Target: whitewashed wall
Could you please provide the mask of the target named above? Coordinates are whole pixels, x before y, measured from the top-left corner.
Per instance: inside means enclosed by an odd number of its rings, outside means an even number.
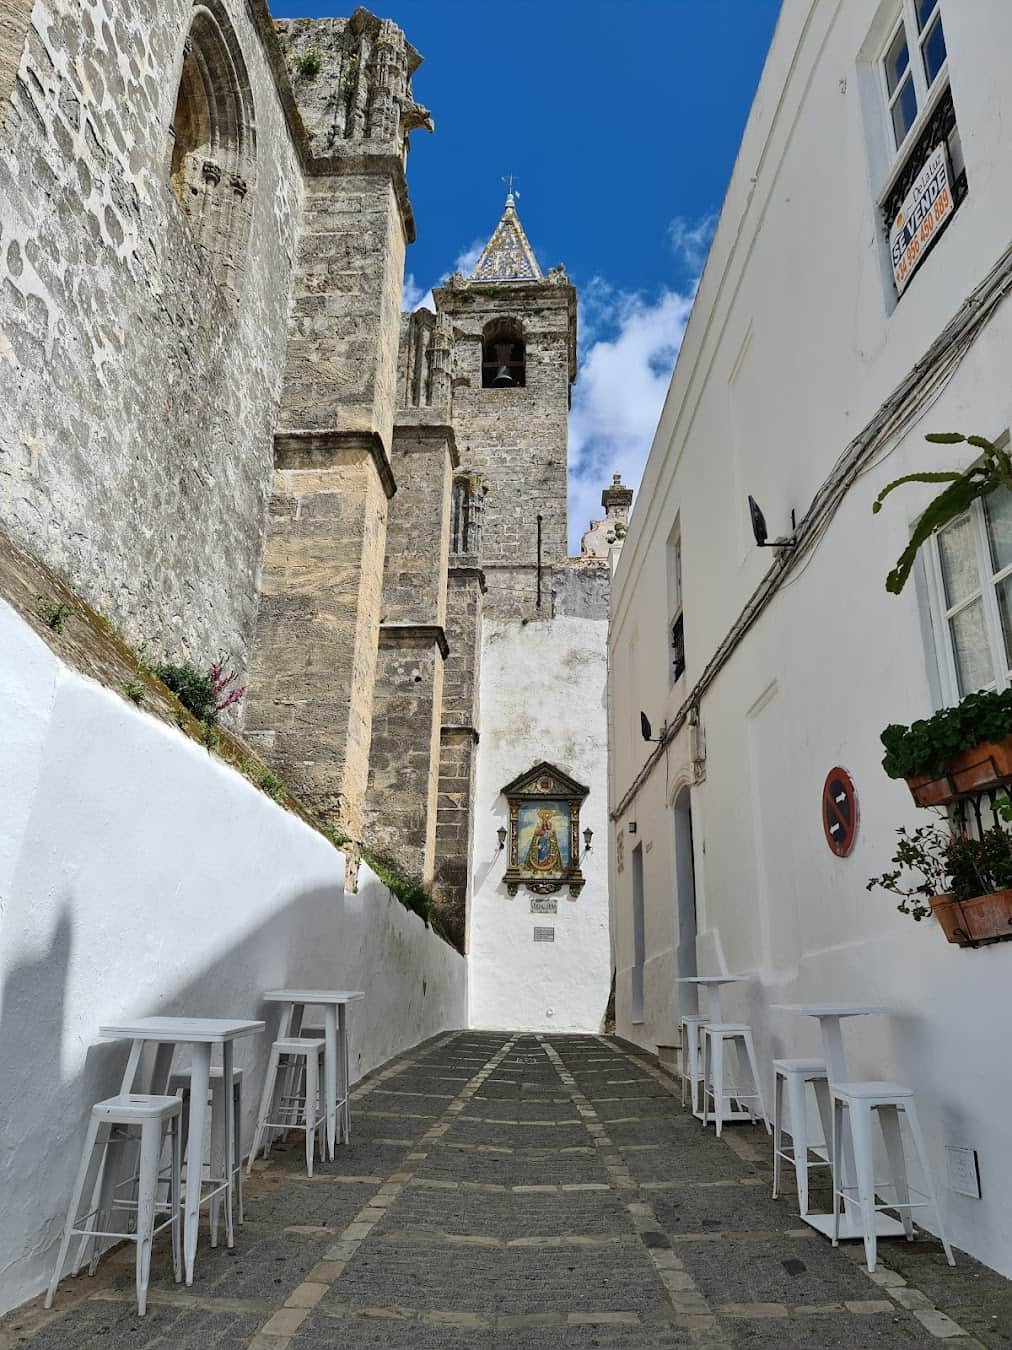
[[[816,1000],[882,1003],[890,1015],[854,1021],[845,1031],[852,1076],[897,1079],[916,1090],[951,1240],[1006,1274],[1012,1274],[1012,1170],[1008,1165],[1012,1064],[1006,1045],[1012,983],[1012,943],[966,952],[947,944],[933,919],[916,925],[864,884],[887,867],[898,828],[931,820],[881,768],[881,728],[929,715],[939,700],[931,636],[915,578],[900,598],[886,594],[884,580],[933,490],[899,491],[874,518],[870,505],[883,484],[905,473],[965,466],[975,452],[924,444],[925,432],[955,430],[998,436],[1012,424],[1008,355],[1012,347],[1012,306],[1006,301],[946,382],[925,398],[920,418],[855,484],[824,537],[772,603],[702,700],[707,779],[692,789],[698,928],[718,931],[729,969],[754,979],[726,993],[725,1014],[752,1019],[762,1058],[818,1051],[818,1026],[772,1011],[773,1003]],[[1012,10],[999,0],[942,0],[952,91],[966,159],[970,194],[897,305],[885,270],[875,201],[882,187],[882,126],[872,68],[862,59],[888,31],[899,5],[786,0],[656,436],[614,584],[612,635],[613,800],[620,800],[649,753],[635,730],[640,707],[658,724],[680,706],[771,561],[752,545],[745,494],[757,495],[774,536],[789,530],[791,508],[801,516],[835,461],[1010,244],[1012,148],[1004,130],[1012,111],[1005,56],[1012,47]],[[618,1031],[650,1048],[674,1038],[678,1008],[695,1004],[677,992],[676,868],[672,806],[679,786],[692,778],[687,734],[681,734],[617,825],[626,831],[624,871],[614,877]],[[825,845],[819,812],[824,777],[838,763],[850,769],[860,797],[861,825],[853,854],[838,861]],[[646,850],[646,1005],[642,1023],[631,1019],[630,820]],[[676,518],[681,527],[686,673],[673,690],[668,684],[666,546]],[[963,1197],[945,1186],[945,1145],[978,1150],[983,1198]]]
[[[473,894],[470,922],[470,1025],[495,1029],[577,1031],[601,1031],[610,985],[610,947],[608,917],[607,826],[606,623],[602,620],[558,618],[530,623],[486,621],[483,628],[480,689],[481,737],[478,749],[473,859]],[[531,894],[523,888],[511,899],[503,882],[508,854],[498,851],[497,829],[508,824],[508,807],[500,789],[539,760],[547,760],[590,789],[581,811],[581,831],[588,825],[595,831],[592,849],[581,860],[586,884],[577,900],[559,891],[557,915],[531,915]],[[554,927],[555,943],[534,943],[534,926]]]
[[[355,1078],[422,1039],[466,1023],[466,963],[363,868],[358,894],[344,893],[344,858],[316,833],[190,741],[117,695],[67,669],[10,608],[0,601],[0,781],[6,786],[0,834],[0,1313],[37,1294],[48,1280],[91,1104],[117,1090],[128,1046],[98,1040],[99,1025],[128,1015],[175,1014],[266,1018],[265,1034],[239,1043],[237,1060],[247,1073],[245,1140],[248,1144],[277,1013],[260,1002],[262,990],[293,984],[365,990],[350,1014],[352,1071]]]

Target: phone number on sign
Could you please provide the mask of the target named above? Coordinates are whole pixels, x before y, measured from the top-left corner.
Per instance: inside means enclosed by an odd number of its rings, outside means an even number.
[[[921,255],[939,227],[951,212],[952,202],[948,186],[942,188],[932,207],[922,221],[919,228],[913,235],[898,259],[894,258],[894,274],[898,287],[902,290],[916,266]]]

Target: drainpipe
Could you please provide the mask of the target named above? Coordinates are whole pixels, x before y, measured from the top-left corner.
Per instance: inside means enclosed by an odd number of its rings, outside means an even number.
[[[542,515],[538,513],[537,518],[537,591],[536,608],[540,611],[542,603]]]

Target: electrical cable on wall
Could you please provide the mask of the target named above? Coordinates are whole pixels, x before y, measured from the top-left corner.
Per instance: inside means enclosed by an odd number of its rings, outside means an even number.
[[[660,740],[610,815],[614,821],[624,814],[652,772],[659,758],[684,724],[690,710],[699,701],[779,590],[802,575],[853,483],[884,460],[891,451],[880,453],[925,414],[924,396],[927,389],[931,408],[966,354],[1012,288],[1012,247],[1008,248],[924,354],[839,457],[795,528],[796,547],[777,556],[705,667],[702,674],[672,718]]]

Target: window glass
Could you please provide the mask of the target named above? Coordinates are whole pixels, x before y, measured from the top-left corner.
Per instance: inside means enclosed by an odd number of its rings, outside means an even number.
[[[892,108],[892,120],[897,148],[902,144],[917,115],[917,104],[916,93],[912,78],[908,76]]]
[[[938,534],[939,552],[947,608],[951,608],[979,590],[980,584],[971,517],[967,515],[947,527]]]
[[[960,695],[965,695],[985,687],[994,681],[994,673],[984,623],[983,600],[979,597],[949,620]]]
[[[1012,667],[1012,576],[1008,576],[996,588],[998,605],[1002,624],[1006,663],[1007,667]]]
[[[946,48],[940,15],[932,25],[922,44],[922,53],[926,82],[930,88],[946,60]]]
[[[915,6],[919,31],[923,31],[927,22],[938,7],[939,0],[915,0]]]
[[[1000,572],[1012,563],[1012,493],[1004,490],[999,490],[985,499],[985,510],[989,543],[994,573]]]
[[[894,93],[909,65],[909,56],[904,27],[901,26],[896,35],[884,59],[888,91],[890,95]]]

